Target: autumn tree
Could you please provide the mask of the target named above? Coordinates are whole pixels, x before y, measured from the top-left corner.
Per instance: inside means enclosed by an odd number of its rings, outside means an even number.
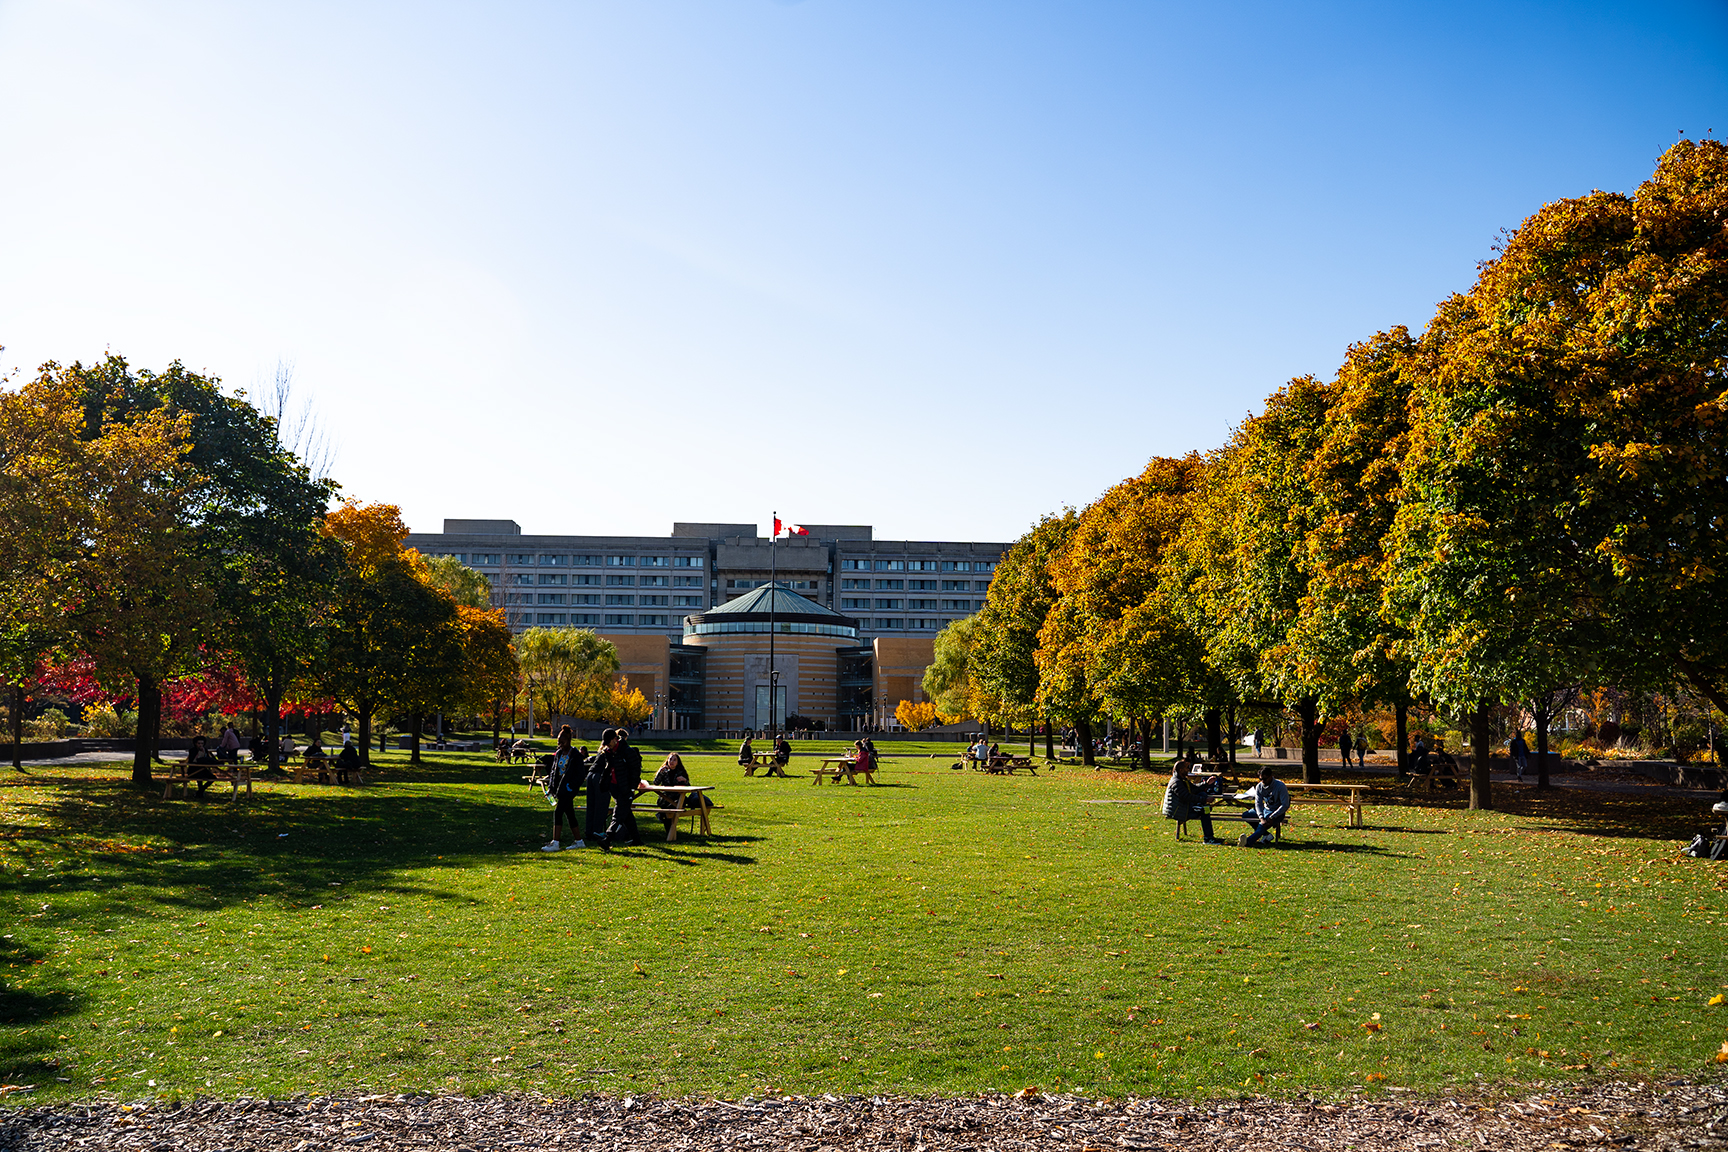
[[[1069,680],[1045,688],[1037,658],[1040,633],[1058,596],[1049,578],[1049,563],[1065,545],[1077,523],[1077,515],[1071,509],[1058,516],[1049,516],[1014,543],[999,562],[983,609],[977,613],[976,635],[968,656],[968,671],[977,713],[981,719],[1035,724],[1039,718],[1055,715],[1070,720],[1082,735],[1083,757],[1089,765],[1092,761],[1090,720],[1095,713],[1086,693]]]
[[[1398,777],[1407,772],[1407,715],[1411,704],[1409,632],[1402,617],[1387,610],[1385,589],[1392,563],[1388,553],[1393,522],[1403,495],[1403,462],[1409,446],[1409,406],[1423,363],[1417,344],[1405,328],[1397,327],[1349,349],[1325,411],[1319,445],[1307,465],[1307,482],[1313,497],[1312,513],[1295,559],[1306,580],[1306,591],[1289,636],[1305,682],[1333,684],[1332,698],[1390,705],[1394,711]]]
[[[629,685],[628,677],[624,675],[606,686],[603,702],[591,717],[616,726],[626,727],[635,725],[649,718],[653,712],[653,705],[640,690]]]
[[[362,747],[368,756],[372,718],[384,707],[414,715],[410,758],[418,762],[420,730],[425,716],[461,699],[465,689],[462,627],[456,603],[430,580],[417,553],[401,546],[408,533],[396,506],[348,501],[325,517],[328,532],[343,548],[345,564],[339,581],[328,658],[318,682],[358,719]]]
[[[1139,475],[1117,484],[1081,512],[1067,544],[1050,562],[1050,580],[1059,598],[1040,637],[1040,668],[1083,668],[1102,707],[1115,716],[1126,717],[1141,736],[1142,766],[1148,765],[1153,719],[1187,707],[1206,716],[1212,753],[1219,750],[1219,715],[1232,698],[1229,684],[1208,667],[1200,640],[1168,598],[1163,572],[1166,550],[1179,536],[1205,462],[1197,453],[1181,458],[1154,458]],[[1071,651],[1044,650],[1070,644]]]
[[[491,607],[491,585],[486,576],[452,557],[422,557],[431,582],[446,592],[456,603],[476,609],[487,609]]]
[[[907,731],[918,732],[935,726],[939,719],[936,705],[929,701],[900,700],[896,705],[895,718]]]
[[[1313,667],[1303,659],[1296,639],[1309,579],[1299,564],[1301,546],[1314,521],[1315,503],[1307,474],[1307,462],[1317,452],[1332,388],[1310,376],[1295,379],[1268,399],[1264,411],[1239,425],[1226,447],[1211,456],[1190,517],[1166,567],[1171,602],[1204,641],[1209,665],[1230,680],[1239,698],[1256,701],[1269,695],[1294,710],[1301,720],[1305,781],[1319,780],[1318,748],[1326,710],[1342,702],[1337,682],[1313,675]]]

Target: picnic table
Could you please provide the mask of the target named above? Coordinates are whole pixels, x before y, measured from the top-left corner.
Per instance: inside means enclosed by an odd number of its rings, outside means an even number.
[[[758,768],[765,768],[769,770],[764,775],[785,775],[782,766],[778,765],[773,752],[753,753],[749,764],[745,766],[745,776],[753,776]]]
[[[713,786],[648,785],[642,796],[652,793],[675,793],[677,803],[672,807],[663,807],[659,796],[647,801],[632,802],[633,811],[672,818],[667,826],[667,843],[677,841],[678,822],[681,817],[688,816],[692,818],[691,834],[695,833],[699,822],[700,833],[705,837],[711,835],[709,812],[713,806],[706,803],[699,803],[694,807],[687,806],[690,796],[713,791]]]
[[[982,759],[976,756],[968,749],[964,756],[963,764],[967,767],[992,774],[1012,774],[1017,771],[1027,771],[1036,776],[1036,768],[1029,756],[1018,756],[1002,753]]]
[[[862,769],[855,767],[855,761],[849,757],[834,757],[823,759],[813,771],[813,785],[820,786],[825,779],[832,778],[837,785],[843,775],[852,786],[857,786],[856,776],[860,773],[864,775],[868,784],[874,786],[874,773],[877,769],[875,763]]]
[[[332,756],[305,755],[299,763],[292,765],[296,784],[304,784],[311,778],[315,778],[320,782],[328,782],[328,775],[336,771],[336,758]],[[355,783],[364,784],[361,773],[364,763],[358,761],[349,771]]]
[[[1290,792],[1292,808],[1298,805],[1327,805],[1344,807],[1348,813],[1348,826],[1354,828],[1363,827],[1362,809],[1369,791],[1369,785],[1354,783],[1307,783],[1285,781],[1285,786]],[[1252,804],[1253,790],[1249,789],[1228,797],[1221,796],[1212,798],[1212,804],[1228,801],[1247,804]]]
[[[204,764],[197,767],[210,770],[212,783],[227,782],[231,785],[231,803],[237,796],[242,783],[248,793],[252,792],[250,764],[237,761],[231,768],[226,770],[219,765]],[[164,800],[169,799],[174,787],[180,787],[180,798],[188,798],[190,784],[203,778],[191,775],[192,764],[183,760],[176,771],[165,778]]]

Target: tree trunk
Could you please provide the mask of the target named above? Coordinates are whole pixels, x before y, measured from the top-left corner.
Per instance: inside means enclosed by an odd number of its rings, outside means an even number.
[[[22,772],[21,758],[23,715],[25,700],[25,690],[22,682],[14,684],[12,707],[13,763],[14,770]]]
[[[359,728],[360,759],[363,764],[370,766],[370,747],[371,731],[374,707],[369,701],[358,701],[357,709]]]
[[[1222,747],[1220,730],[1221,714],[1219,709],[1213,708],[1205,711],[1204,716],[1208,746],[1208,761],[1215,763],[1220,760]]]
[[[423,712],[413,712],[411,716],[410,763],[417,765],[421,763],[420,751],[421,739],[424,716]]]
[[[1394,704],[1396,735],[1396,780],[1402,784],[1408,777],[1408,704],[1401,700]]]
[[[1092,731],[1088,720],[1081,719],[1075,721],[1076,737],[1081,746],[1082,765],[1097,768],[1093,748]]]
[[[269,769],[276,769],[280,767],[281,724],[280,699],[280,691],[267,694],[265,702],[264,719],[264,741]]]
[[[1237,730],[1236,705],[1233,703],[1228,706],[1226,715],[1227,719],[1227,760],[1234,769],[1237,762],[1236,756],[1238,739]]]
[[[1305,699],[1297,702],[1296,709],[1301,719],[1301,731],[1304,783],[1320,784],[1319,746],[1323,724],[1316,700]]]
[[[1538,759],[1537,790],[1544,790],[1550,787],[1548,775],[1548,760],[1549,726],[1551,718],[1544,706],[1549,701],[1539,700],[1533,703],[1532,712],[1535,724],[1535,731]]]
[[[1490,768],[1490,713],[1488,703],[1484,702],[1470,717],[1472,744],[1471,792],[1469,806],[1473,810],[1493,810]]]
[[[499,745],[501,735],[502,702],[501,699],[494,702],[494,721],[492,730],[494,750]]]
[[[1047,716],[1043,724],[1047,760],[1055,761],[1053,725]]]
[[[147,786],[152,783],[152,761],[156,746],[155,734],[157,730],[160,708],[160,687],[152,676],[141,674],[136,677],[137,711],[132,779],[134,783]]]
[[[1035,721],[1029,724],[1028,739],[1028,757],[1030,758],[1036,754],[1036,748],[1037,726]]]

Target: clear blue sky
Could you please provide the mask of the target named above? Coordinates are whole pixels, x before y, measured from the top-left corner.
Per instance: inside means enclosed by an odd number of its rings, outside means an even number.
[[[1719,3],[1193,4],[711,0],[577,4],[0,2],[0,367],[27,377],[38,363],[118,352],[153,368],[177,358],[234,386],[256,386],[287,360],[338,441],[335,477],[356,497],[399,503],[417,530],[451,516],[516,518],[528,531],[664,534],[674,519],[874,523],[883,538],[1011,539],[1044,512],[1087,501],[1154,455],[1210,448],[1289,376],[1332,373],[1349,344],[1395,323],[1421,327],[1443,295],[1466,288],[1497,234],[1555,198],[1636,185],[1678,133],[1728,135],[1728,5]]]

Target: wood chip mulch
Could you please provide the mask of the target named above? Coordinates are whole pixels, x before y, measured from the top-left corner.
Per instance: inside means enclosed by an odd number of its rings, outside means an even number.
[[[1485,1148],[1499,1150],[1599,1147],[1650,1149],[1728,1149],[1728,1082],[1670,1082],[1662,1085],[1605,1084],[1511,1097],[1411,1099],[1393,1095],[1330,1103],[1252,1099],[1203,1103],[1142,1099],[1102,1102],[1061,1095],[988,1096],[976,1098],[788,1097],[738,1102],[601,1097],[548,1101],[519,1096],[470,1097],[417,1095],[189,1102],[183,1106],[106,1103],[0,1111],[0,1152],[73,1149],[145,1149],[151,1152],[301,1152],[356,1148],[464,1152],[561,1146],[665,1152],[714,1148],[785,1150],[900,1149],[910,1152],[1030,1148],[1113,1149],[1323,1149],[1388,1150]]]

